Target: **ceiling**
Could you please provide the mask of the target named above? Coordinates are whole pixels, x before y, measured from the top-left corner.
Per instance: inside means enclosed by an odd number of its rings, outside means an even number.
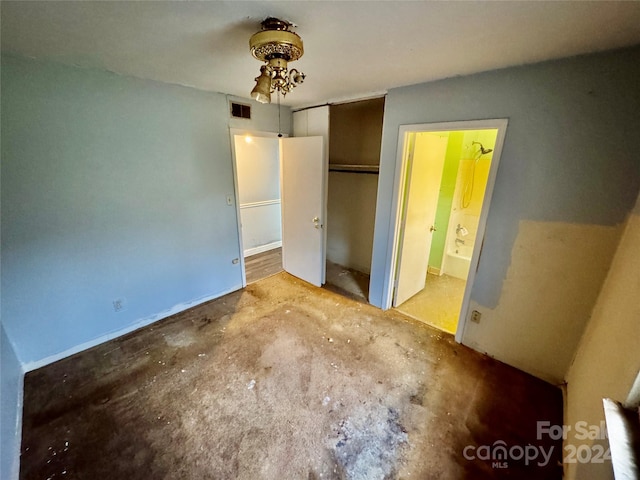
[[[248,38],[258,30],[263,19],[271,15],[299,25],[295,30],[304,40],[305,56],[291,65],[307,74],[306,82],[292,91],[282,103],[296,107],[374,96],[395,87],[540,61],[640,44],[640,1],[553,2],[537,1],[392,1],[384,2],[362,1],[203,1],[134,1],[20,2],[1,1],[1,50],[73,65],[99,68],[123,74],[248,98],[261,64],[249,54]]]

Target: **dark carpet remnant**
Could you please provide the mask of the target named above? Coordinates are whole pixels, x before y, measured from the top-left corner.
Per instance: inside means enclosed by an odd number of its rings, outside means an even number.
[[[510,446],[536,444],[536,421],[562,425],[562,398],[559,389],[455,343],[452,337],[395,312],[384,312],[280,273],[243,289],[25,375],[23,436],[20,478],[24,480],[96,479],[107,480],[240,479],[253,480],[294,479],[353,480],[394,479],[441,480],[516,478],[520,480],[561,479],[557,456],[545,467],[509,464],[508,468],[494,468],[491,462],[463,457],[465,446],[493,445],[498,439]],[[560,455],[560,442],[552,445]]]

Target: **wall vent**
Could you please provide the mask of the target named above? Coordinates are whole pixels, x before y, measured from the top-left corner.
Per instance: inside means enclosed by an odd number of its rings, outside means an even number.
[[[231,105],[231,116],[236,118],[251,119],[251,106],[249,105],[232,102]]]

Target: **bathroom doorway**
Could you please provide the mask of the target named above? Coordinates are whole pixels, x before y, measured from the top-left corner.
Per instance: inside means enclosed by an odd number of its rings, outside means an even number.
[[[393,307],[410,316],[448,333],[461,336],[467,315],[470,292],[479,258],[487,215],[505,129],[506,121],[477,121],[452,124],[406,126],[401,128],[401,181],[394,276]]]

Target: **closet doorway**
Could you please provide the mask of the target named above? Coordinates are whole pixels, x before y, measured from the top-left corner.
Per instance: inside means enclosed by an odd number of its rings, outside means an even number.
[[[373,240],[384,107],[384,96],[368,99],[307,108],[293,112],[293,127],[294,137],[319,135],[324,137],[328,160],[327,209],[325,228],[326,236],[326,282],[324,287],[340,294],[368,304],[368,298]]]
[[[385,97],[370,99],[330,105],[328,200],[327,227],[327,282],[326,287],[356,300],[368,303],[376,203]]]

